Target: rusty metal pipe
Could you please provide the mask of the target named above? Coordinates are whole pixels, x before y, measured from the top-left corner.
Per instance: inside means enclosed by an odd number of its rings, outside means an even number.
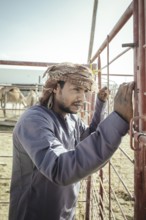
[[[113,63],[115,61],[120,57],[130,50],[132,48],[128,48],[122,52],[110,61],[109,60],[109,64],[108,64],[104,66],[101,68],[102,70],[107,67],[107,65],[109,65]],[[127,76],[127,75],[126,74],[126,76]]]
[[[10,65],[25,66],[31,66],[44,67],[48,67],[46,66],[55,64],[57,63],[40,62],[36,62],[26,61],[19,61],[5,60],[0,60],[0,65]]]
[[[142,133],[138,132],[134,134],[134,137],[135,141],[139,142],[140,143],[144,143],[142,144],[146,145],[146,133]]]
[[[109,38],[109,42],[114,38],[116,34],[120,31],[127,21],[129,20],[133,13],[133,3],[131,3],[126,10],[117,23],[109,34],[108,33]],[[91,58],[90,62],[92,63],[99,55],[105,48],[107,45],[107,39],[105,39],[105,40],[100,47],[93,57]]]

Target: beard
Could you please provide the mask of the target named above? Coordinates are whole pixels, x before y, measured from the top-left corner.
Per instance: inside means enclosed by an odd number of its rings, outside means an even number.
[[[73,111],[72,109],[71,111],[71,107],[66,106],[62,103],[61,102],[58,106],[61,111],[65,113],[76,114],[77,114],[78,110]],[[73,104],[72,103],[72,105],[73,105]]]

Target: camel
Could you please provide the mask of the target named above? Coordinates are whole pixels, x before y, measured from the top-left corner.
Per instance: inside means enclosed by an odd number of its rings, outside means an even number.
[[[4,96],[6,89],[6,88],[2,86],[1,88],[0,86],[0,105],[2,108]]]
[[[26,105],[26,103],[24,95],[22,93],[19,88],[15,87],[11,88],[6,94],[6,98],[7,100],[5,101],[10,102],[16,104],[23,104],[24,108]]]
[[[32,106],[38,102],[38,95],[36,91],[32,90],[30,90],[26,98],[27,107],[28,107]]]
[[[23,94],[18,87],[10,87],[12,88],[4,87],[0,87],[0,104],[3,111],[4,117],[6,117],[6,105],[9,103],[13,104],[12,105],[12,109],[17,109],[17,105],[19,104],[19,110],[21,107],[22,104],[24,108],[32,106],[38,102],[38,95],[36,91],[32,90],[30,90],[27,96],[24,96]]]
[[[5,94],[7,90],[6,87],[2,86],[1,88],[0,86],[0,105],[3,112],[4,116],[6,115],[5,104]]]
[[[1,107],[3,110],[4,117],[6,117],[6,104],[8,103],[12,103],[12,107],[14,110],[14,108],[16,109],[17,105],[18,103],[20,108],[21,103],[25,108],[26,106],[26,101],[24,96],[20,90],[19,88],[15,87],[13,87],[9,89],[5,87],[2,87],[0,90]]]

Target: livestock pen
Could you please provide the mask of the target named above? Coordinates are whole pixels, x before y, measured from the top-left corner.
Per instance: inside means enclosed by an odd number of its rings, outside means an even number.
[[[111,89],[112,93],[107,107],[106,114],[109,114],[112,110],[114,96],[118,86],[114,79],[114,78],[127,77],[135,81],[134,102],[134,116],[130,124],[129,134],[125,137],[116,153],[109,162],[103,169],[91,176],[85,179],[81,183],[81,187],[76,214],[76,220],[95,220],[99,219],[104,220],[108,219],[123,220],[145,220],[146,216],[146,168],[146,111],[146,67],[145,58],[146,38],[145,34],[146,14],[146,1],[142,0],[133,0],[114,27],[103,42],[93,57],[89,57],[89,61],[86,65],[90,66],[95,74],[95,79],[99,88],[106,84]],[[2,191],[0,197],[0,210],[2,214],[2,220],[7,220],[9,201],[9,188],[12,153],[12,142],[10,141],[11,137],[11,130],[7,132],[1,129],[0,162],[0,182]],[[111,59],[110,52],[113,47],[109,47],[116,36],[131,18],[133,23],[133,42],[127,43],[123,42],[122,47],[128,47]],[[110,65],[115,63],[120,57],[125,55],[132,51],[133,60],[134,74],[111,74]],[[47,67],[51,63],[11,61],[0,60],[0,65],[13,65],[42,67]],[[86,122],[89,122],[94,106],[95,94],[89,97],[81,115]],[[104,51],[107,61],[106,65],[102,66],[102,55]],[[5,155],[4,149],[8,148]],[[106,72],[102,72],[106,69]]]

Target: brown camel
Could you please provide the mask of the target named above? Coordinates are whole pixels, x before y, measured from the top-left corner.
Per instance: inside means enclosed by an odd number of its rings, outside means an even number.
[[[10,89],[5,87],[2,87],[0,90],[0,94],[1,106],[2,110],[3,108],[4,117],[6,117],[6,104],[8,103],[12,103],[12,107],[13,109],[16,108],[16,107],[18,103],[20,108],[21,103],[25,108],[26,106],[26,101],[24,96],[20,90],[19,88],[15,87],[11,87]]]

